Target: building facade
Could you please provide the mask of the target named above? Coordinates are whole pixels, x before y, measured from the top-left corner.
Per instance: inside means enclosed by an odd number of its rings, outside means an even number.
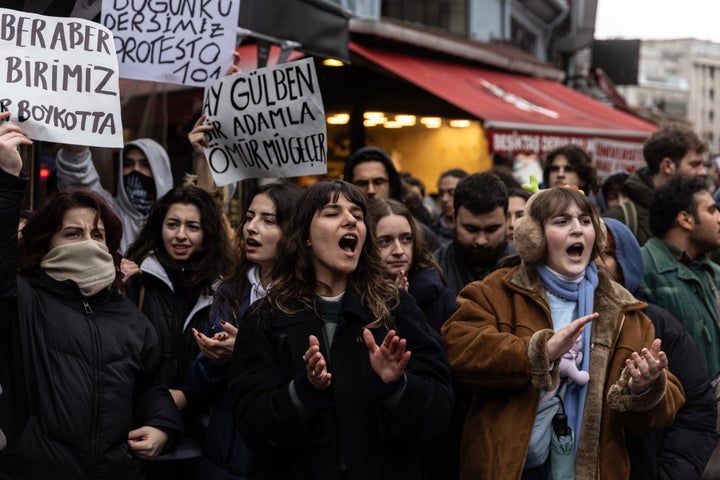
[[[711,152],[720,152],[720,44],[696,39],[676,39],[672,40],[640,40],[637,85],[617,85],[617,89],[621,92],[630,106],[647,112],[660,118],[689,121],[710,147]]]

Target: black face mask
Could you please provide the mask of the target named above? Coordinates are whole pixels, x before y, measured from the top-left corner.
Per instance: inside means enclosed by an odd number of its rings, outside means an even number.
[[[156,192],[154,178],[141,174],[137,171],[133,171],[123,176],[124,187],[129,200],[132,206],[140,212],[144,214],[148,213],[153,204],[156,199]]]

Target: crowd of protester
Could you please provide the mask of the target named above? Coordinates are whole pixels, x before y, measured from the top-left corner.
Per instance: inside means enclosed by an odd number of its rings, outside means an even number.
[[[661,127],[644,143],[645,168],[599,177],[588,152],[574,144],[559,147],[546,155],[541,186],[531,193],[502,168],[476,173],[454,168],[440,173],[434,199],[410,172],[398,172],[387,151],[365,146],[348,157],[342,180],[320,181],[303,190],[288,178],[255,186],[245,197],[240,225],[233,229],[205,171],[196,185],[173,186],[170,161],[163,147],[150,138],[126,143],[114,197],[102,188],[88,148],[64,144],[57,154],[58,190],[18,228],[27,184],[21,152],[32,141],[0,112],[0,240],[3,253],[0,298],[0,479],[480,479],[665,479],[720,478],[717,402],[720,395],[720,268],[710,256],[720,248],[720,215],[705,163],[707,147],[688,126],[674,124]],[[189,147],[199,157],[209,127],[200,118],[188,136]]]

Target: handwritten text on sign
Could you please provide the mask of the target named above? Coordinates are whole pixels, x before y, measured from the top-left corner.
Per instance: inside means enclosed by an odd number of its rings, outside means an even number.
[[[312,58],[226,77],[207,88],[205,92],[203,111],[215,128],[205,152],[216,183],[222,185],[248,178],[277,178],[326,173],[327,168],[325,115],[315,69]]]
[[[10,122],[20,125],[30,138],[54,142],[120,148],[123,144],[118,79],[118,65],[112,34],[102,26],[90,21],[74,18],[57,18],[4,9],[0,9],[0,111],[11,111]]]
[[[240,0],[103,0],[102,23],[114,33],[121,73],[121,77],[198,86],[205,86],[220,77],[232,62],[232,53],[235,48]]]

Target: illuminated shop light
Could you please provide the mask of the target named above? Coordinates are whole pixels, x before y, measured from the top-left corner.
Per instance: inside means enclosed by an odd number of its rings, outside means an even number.
[[[368,112],[364,112],[363,117],[365,119],[378,119],[383,118],[381,119],[386,119],[386,116],[384,112],[374,111],[366,111]]]
[[[470,121],[468,120],[449,120],[449,125],[454,128],[466,128],[470,126]]]
[[[412,115],[402,114],[398,115],[395,115],[394,120],[399,123],[403,126],[414,126],[416,123],[416,116]]]
[[[333,125],[344,125],[349,122],[350,116],[348,113],[337,113],[327,118],[327,123]]]
[[[421,117],[420,122],[422,124],[427,128],[440,128],[442,124],[442,119],[439,117]]]
[[[395,120],[391,121],[388,121],[383,124],[384,127],[390,129],[398,129],[403,127],[404,125],[401,123]]]
[[[328,58],[324,60],[323,60],[322,64],[325,66],[332,67],[340,67],[344,66],[344,63],[340,60],[332,58]]]

